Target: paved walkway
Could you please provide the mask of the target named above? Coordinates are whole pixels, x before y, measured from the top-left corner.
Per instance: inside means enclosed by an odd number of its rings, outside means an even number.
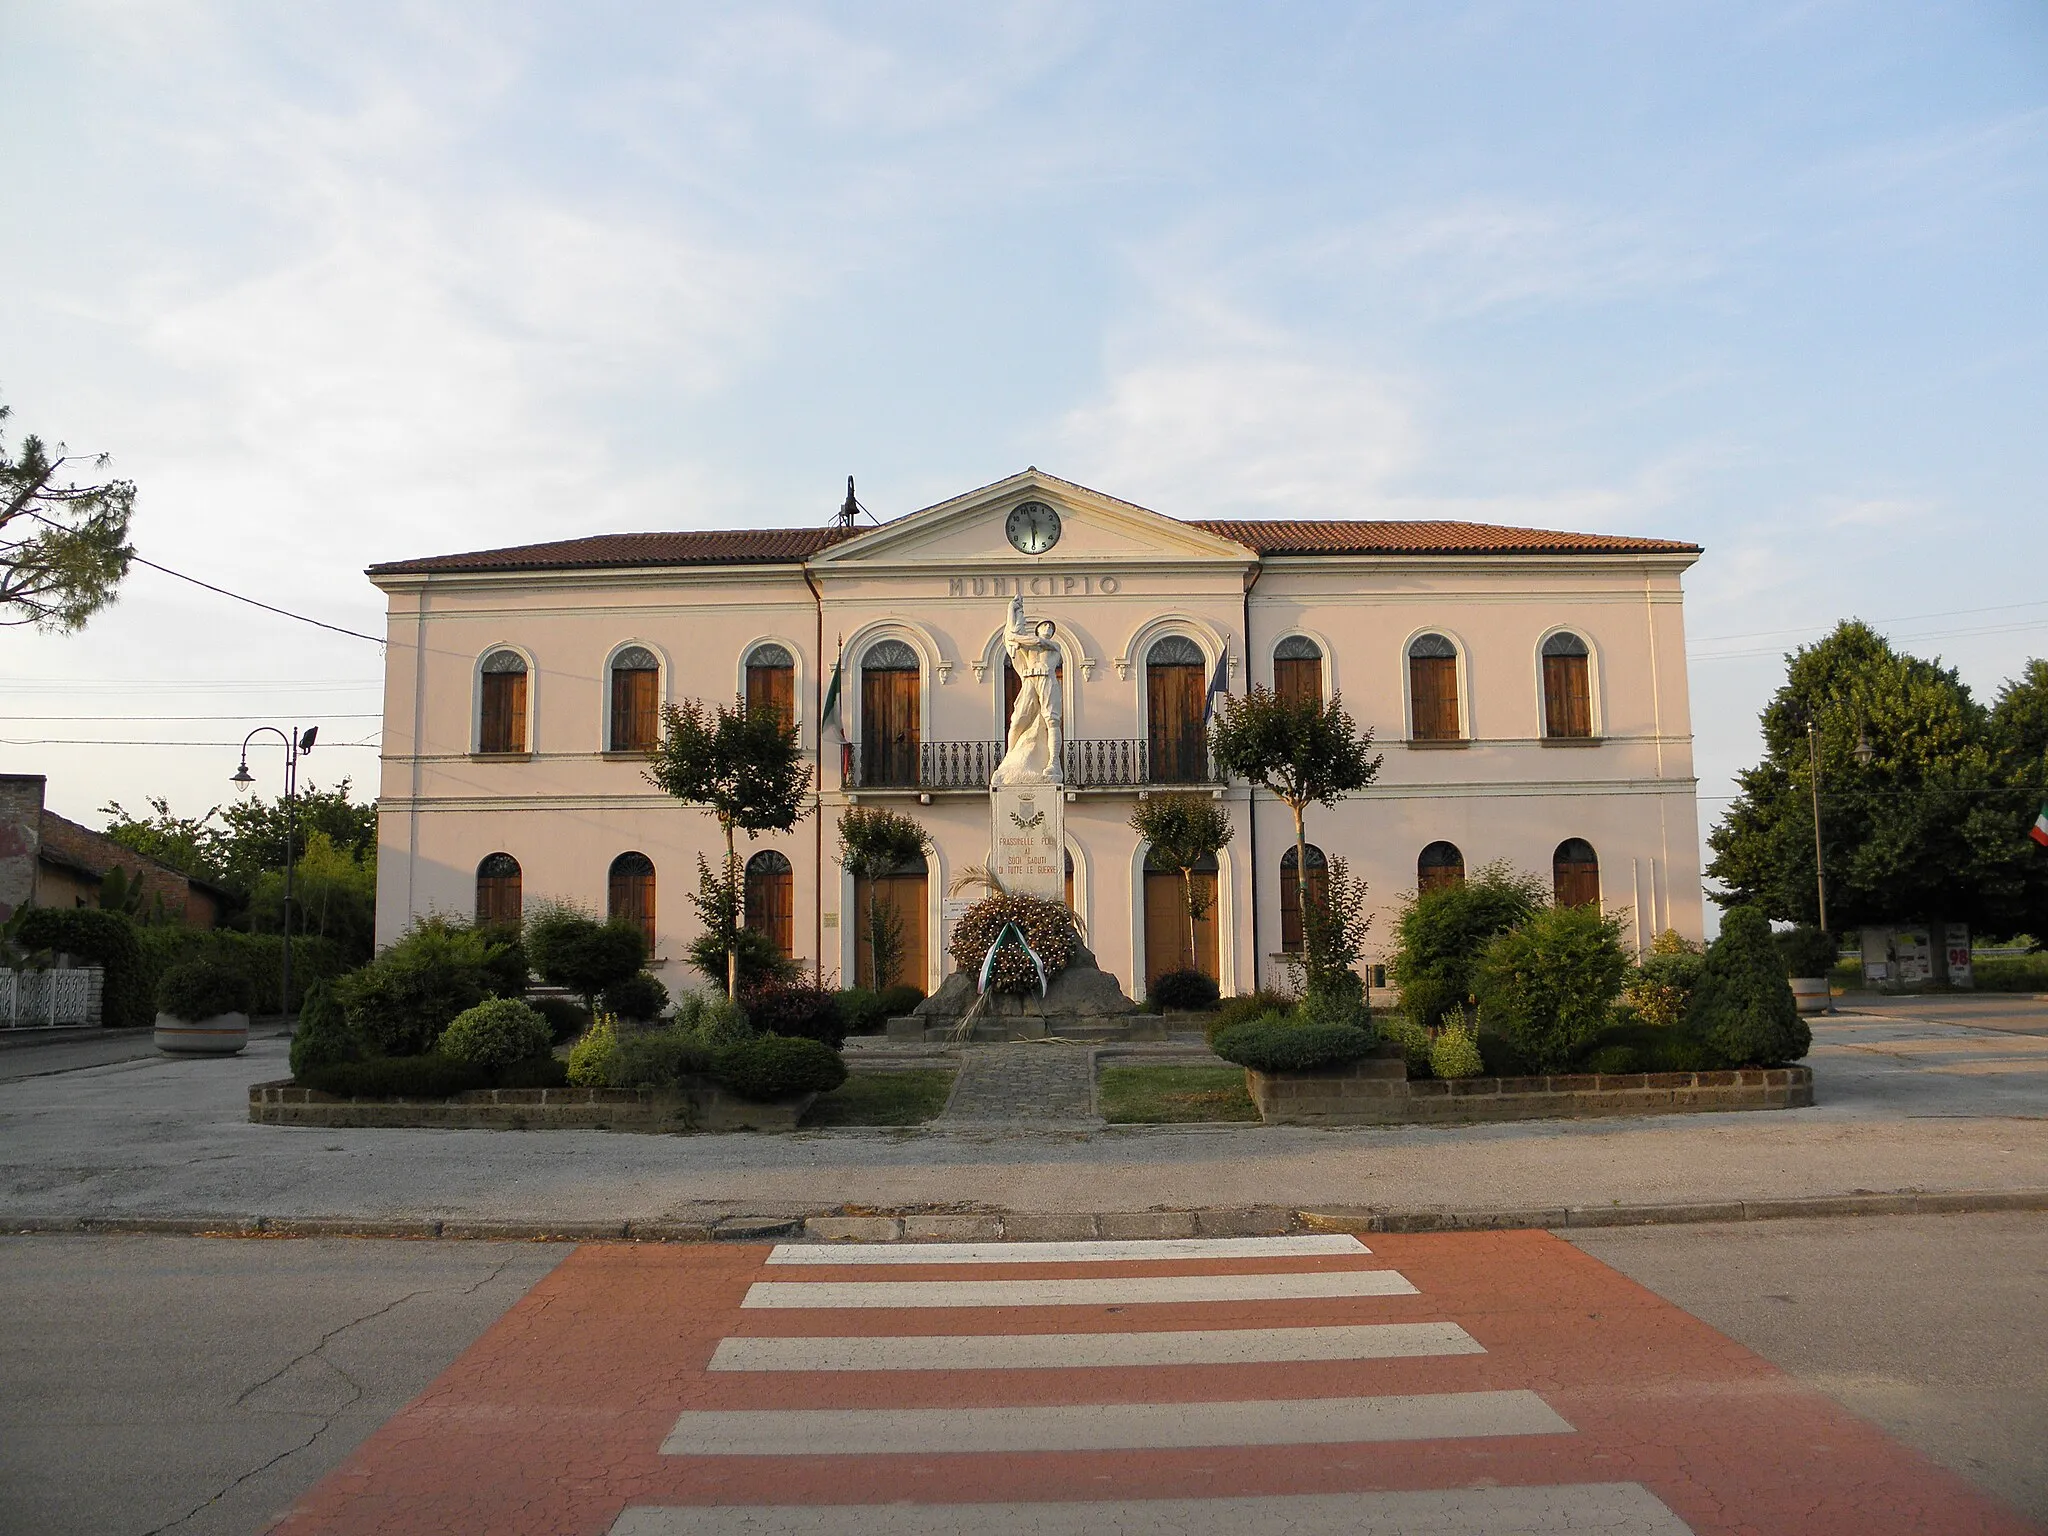
[[[1098,1129],[1104,1125],[1095,1105],[1095,1050],[1091,1046],[1057,1042],[1022,1042],[969,1046],[962,1048],[958,1080],[943,1112],[933,1124],[937,1132],[996,1128],[1057,1130]]]
[[[2033,1527],[1956,1476],[1575,1247],[1544,1233],[1336,1237],[1152,1243],[646,1248],[594,1245],[577,1250],[275,1527],[289,1536],[390,1536],[460,1530],[519,1536],[1069,1536],[1110,1529],[1131,1536],[1396,1536],[1400,1533],[1853,1536],[1879,1531],[2023,1536]]]

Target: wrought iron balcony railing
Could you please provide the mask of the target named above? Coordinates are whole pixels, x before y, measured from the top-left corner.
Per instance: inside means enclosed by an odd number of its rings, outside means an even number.
[[[1006,749],[1001,741],[942,741],[889,744],[873,751],[851,743],[844,748],[843,781],[848,789],[985,790]],[[1217,784],[1222,781],[1200,737],[1167,743],[1163,752],[1147,739],[1086,738],[1064,742],[1064,784],[1075,789]]]

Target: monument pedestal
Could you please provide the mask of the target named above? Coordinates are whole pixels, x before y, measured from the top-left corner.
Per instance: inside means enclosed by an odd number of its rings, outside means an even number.
[[[991,789],[992,813],[991,870],[1008,893],[1065,901],[1064,791],[1061,785],[1048,779],[999,784]]]

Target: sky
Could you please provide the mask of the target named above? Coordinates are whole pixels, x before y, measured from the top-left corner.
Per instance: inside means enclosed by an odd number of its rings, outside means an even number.
[[[1791,648],[1851,614],[1956,667],[1984,698],[2048,644],[2048,9],[2034,0],[1855,3],[1106,4],[343,5],[70,0],[0,7],[0,123],[10,215],[0,221],[0,393],[12,420],[137,482],[136,548],[154,562],[351,630],[381,631],[369,562],[611,530],[820,524],[852,475],[875,513],[892,517],[1032,465],[1176,516],[1443,517],[1699,541],[1686,599],[1703,836],[1759,748],[1756,721]],[[260,723],[321,726],[306,777],[374,786],[381,650],[136,568],[114,606],[75,636],[0,629],[0,771],[47,773],[51,808],[96,826],[107,801],[197,814],[226,796],[242,733]],[[251,758],[266,788],[282,777],[275,746]]]

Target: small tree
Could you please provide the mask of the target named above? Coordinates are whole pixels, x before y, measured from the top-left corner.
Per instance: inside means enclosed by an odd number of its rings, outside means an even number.
[[[796,974],[795,964],[785,957],[767,933],[744,925],[742,881],[714,870],[700,853],[698,857],[698,889],[688,897],[705,929],[686,948],[686,957],[691,966],[716,984],[726,983],[730,969],[735,971],[742,994],[762,982],[788,980]]]
[[[1709,948],[1685,1023],[1719,1059],[1731,1066],[1772,1065],[1799,1060],[1811,1046],[1811,1030],[1798,1013],[1767,918],[1759,907],[1748,905],[1730,908],[1723,917],[1721,934]]]
[[[750,711],[743,700],[709,711],[701,699],[664,709],[664,734],[645,777],[678,799],[705,807],[715,816],[725,840],[724,879],[736,891],[740,880],[735,834],[743,829],[751,839],[766,831],[789,832],[806,812],[812,774],[799,749],[797,728],[776,708]],[[728,998],[736,995],[739,986],[737,940],[727,939],[726,983]]]
[[[638,926],[625,922],[599,922],[595,917],[568,904],[550,903],[540,905],[527,919],[524,937],[525,958],[545,981],[581,996],[587,1012],[595,1013],[597,999],[608,987],[638,974],[646,958],[646,939]]]
[[[1480,957],[1475,977],[1482,1021],[1503,1033],[1540,1072],[1566,1070],[1607,1024],[1629,967],[1621,942],[1622,920],[1589,904],[1548,906],[1517,927],[1493,938]]]
[[[135,553],[127,538],[135,494],[134,484],[122,480],[82,485],[64,466],[73,462],[60,451],[54,459],[33,433],[22,440],[18,456],[11,456],[0,439],[0,625],[25,625],[62,632],[76,631],[113,599]],[[110,459],[103,454],[89,461],[93,470],[104,470]],[[9,417],[9,408],[0,404],[0,425]]]
[[[1480,868],[1468,879],[1418,894],[1403,907],[1396,925],[1397,942],[1391,969],[1408,1017],[1421,1027],[1435,1027],[1451,1009],[1464,1010],[1475,994],[1475,970],[1480,953],[1495,936],[1523,924],[1545,905],[1546,894],[1539,880],[1500,861]]]
[[[1305,812],[1311,803],[1327,807],[1369,785],[1376,777],[1383,758],[1371,753],[1372,731],[1359,729],[1343,707],[1341,694],[1325,705],[1314,699],[1289,700],[1256,685],[1244,698],[1223,700],[1212,733],[1212,753],[1223,772],[1269,792],[1288,806],[1294,818],[1298,900],[1304,937],[1308,934],[1310,909]]]
[[[838,821],[839,861],[856,879],[868,882],[868,900],[863,915],[874,989],[880,992],[892,983],[903,949],[902,918],[882,901],[878,882],[902,866],[927,858],[932,845],[929,835],[915,820],[882,807],[856,806],[848,808]]]
[[[1163,865],[1179,870],[1183,878],[1183,906],[1186,919],[1186,969],[1197,970],[1197,924],[1209,909],[1210,895],[1195,882],[1196,868],[1209,861],[1234,838],[1234,828],[1221,802],[1209,795],[1176,793],[1151,795],[1136,804],[1128,824],[1151,845],[1150,855]]]
[[[1312,996],[1338,994],[1356,998],[1363,990],[1355,967],[1373,918],[1365,911],[1368,883],[1352,876],[1347,860],[1339,857],[1331,861],[1321,889],[1312,895],[1305,910],[1302,956],[1298,959],[1305,993]]]

